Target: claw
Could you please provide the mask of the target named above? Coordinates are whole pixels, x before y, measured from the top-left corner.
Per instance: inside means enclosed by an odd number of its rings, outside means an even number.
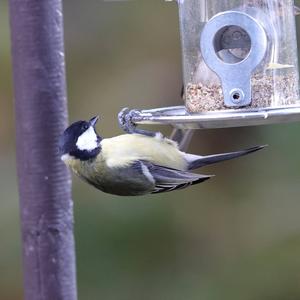
[[[127,108],[123,108],[118,114],[118,119],[120,127],[121,127],[122,129],[125,124],[125,117],[129,110],[129,108],[125,107]]]
[[[137,128],[137,124],[132,121],[133,118],[135,118],[139,117],[139,111],[137,110],[130,110],[130,109],[126,107],[121,110],[118,115],[119,127],[127,133],[131,134],[133,133],[140,134],[153,137],[160,135],[161,135],[161,133],[140,129]]]
[[[120,128],[124,130],[125,132],[129,133],[133,133],[136,126],[132,121],[131,118],[131,111],[130,109],[126,107],[121,110],[118,115],[118,119]]]

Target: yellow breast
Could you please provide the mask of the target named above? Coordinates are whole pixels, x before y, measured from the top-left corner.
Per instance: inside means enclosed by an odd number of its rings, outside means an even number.
[[[101,145],[102,148],[100,158],[105,160],[108,167],[115,167],[127,165],[137,160],[144,160],[149,161],[155,164],[172,168],[183,170],[187,168],[187,163],[183,156],[182,152],[178,148],[176,143],[166,138],[160,137],[152,137],[136,134],[126,134],[102,140]]]

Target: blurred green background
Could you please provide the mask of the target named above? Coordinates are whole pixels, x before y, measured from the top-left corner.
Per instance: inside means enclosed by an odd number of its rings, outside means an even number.
[[[102,193],[74,178],[73,185],[73,197],[75,205],[75,229],[79,299],[134,300],[147,299],[174,300],[194,299],[217,300],[295,300],[300,298],[300,187],[299,124],[283,124],[259,127],[197,131],[189,150],[194,153],[206,154],[238,149],[258,144],[269,144],[268,149],[250,156],[204,169],[203,172],[218,175],[208,182],[182,191],[153,196],[132,198],[119,198]],[[161,0],[105,2],[98,0],[81,1],[68,0],[64,2],[67,70],[70,121],[87,118],[99,113],[103,117],[98,127],[104,137],[120,134],[116,117],[121,108],[128,106],[134,108],[147,108],[181,104],[180,93],[182,76],[177,8],[175,2],[165,2]],[[7,1],[0,0],[0,179],[1,187],[0,222],[0,300],[22,300],[22,282],[17,181],[15,166],[14,122]],[[169,134],[172,128],[160,128],[164,133]]]

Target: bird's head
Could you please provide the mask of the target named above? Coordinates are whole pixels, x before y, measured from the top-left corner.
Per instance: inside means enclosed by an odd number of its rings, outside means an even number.
[[[96,116],[88,121],[78,121],[72,124],[65,130],[60,139],[59,144],[59,148],[62,160],[63,160],[71,156],[71,157],[85,161],[94,158],[98,155],[101,150],[100,141],[101,143],[101,138],[96,132],[95,127],[98,120],[100,116]]]

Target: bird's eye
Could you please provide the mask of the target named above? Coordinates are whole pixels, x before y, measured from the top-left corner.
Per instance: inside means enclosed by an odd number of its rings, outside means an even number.
[[[83,130],[86,130],[90,127],[86,124],[84,124],[82,127]]]

